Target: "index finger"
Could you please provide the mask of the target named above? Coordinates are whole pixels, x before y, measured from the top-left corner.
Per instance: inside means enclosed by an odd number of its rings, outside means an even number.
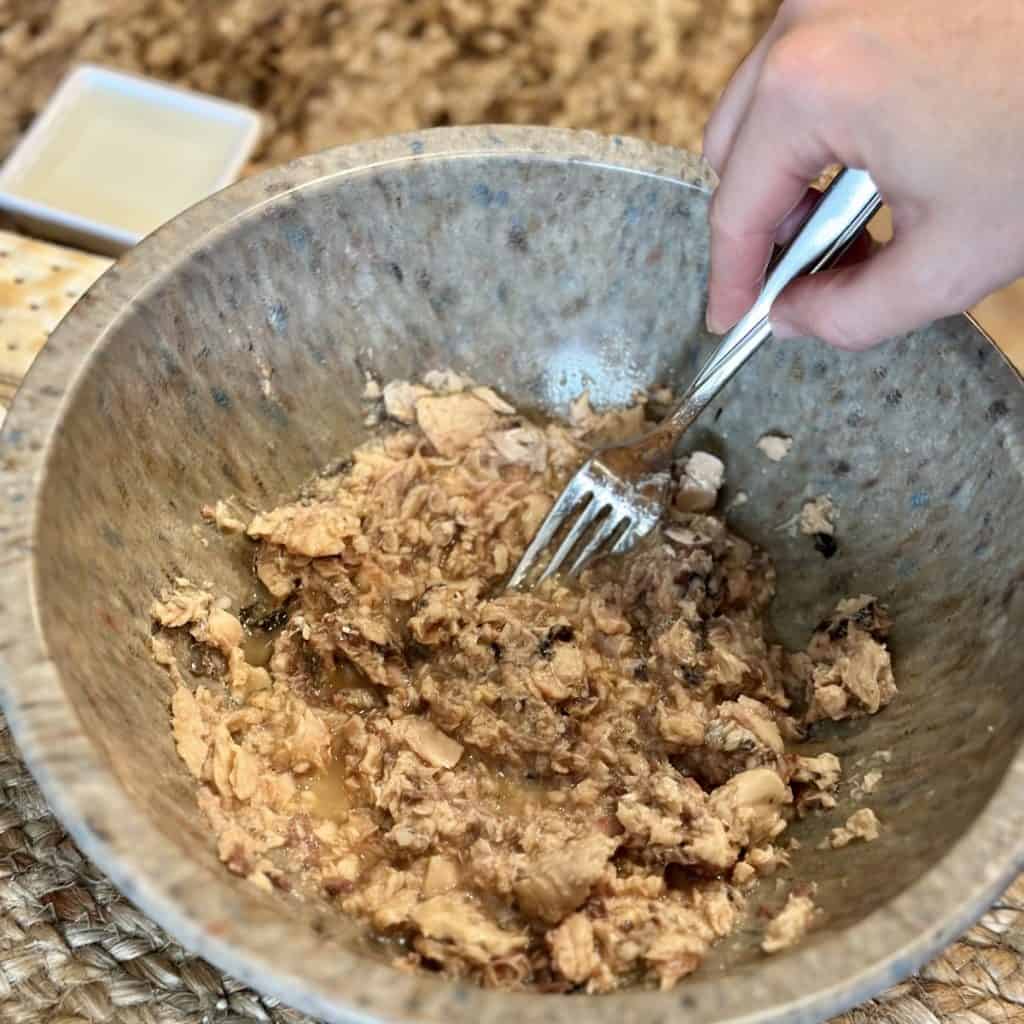
[[[784,102],[763,94],[755,98],[738,133],[711,204],[711,253],[708,314],[709,329],[722,334],[747,312],[758,296],[778,229],[804,197],[809,184],[833,159],[828,147],[811,126],[802,127],[794,118],[794,111]]]

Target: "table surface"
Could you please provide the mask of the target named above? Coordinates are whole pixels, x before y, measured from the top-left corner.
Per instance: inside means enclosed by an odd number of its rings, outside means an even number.
[[[245,1024],[256,1021],[278,1024],[313,1024],[309,1018],[254,992],[184,950],[130,903],[76,848],[51,813],[19,757],[0,714],[0,1022],[15,1024]],[[975,928],[914,977],[842,1018],[843,1024],[1024,1024],[1024,874]],[[108,260],[0,231],[0,415],[51,331],[77,299],[110,264]],[[985,304],[976,314],[1018,366],[1024,365],[1024,331],[1016,331],[1024,299],[1010,291]]]

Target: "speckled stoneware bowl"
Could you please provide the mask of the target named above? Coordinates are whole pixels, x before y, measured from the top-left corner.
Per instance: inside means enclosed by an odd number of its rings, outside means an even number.
[[[696,976],[669,993],[631,992],[605,997],[502,995],[389,968],[355,927],[325,909],[262,894],[222,868],[168,731],[168,678],[149,659],[146,606],[168,576],[183,574],[241,594],[245,560],[200,545],[193,531],[202,503],[233,493],[267,507],[366,436],[360,399],[366,370],[387,381],[450,365],[498,388],[517,404],[558,411],[585,385],[599,402],[624,402],[641,385],[684,385],[710,343],[702,328],[706,278],[708,173],[694,156],[629,140],[551,130],[487,128],[430,132],[335,150],[246,181],[192,209],[132,251],[84,297],[53,336],[25,383],[3,430],[0,611],[4,706],[29,766],[78,842],[130,897],[183,942],[250,984],[328,1020],[532,1024],[815,1020],[866,998],[907,974],[977,917],[1024,861],[1022,773],[1024,576],[1016,518],[1024,504],[1024,392],[1017,374],[967,318],[952,319],[865,355],[845,355],[813,342],[768,345],[686,441],[719,449],[749,500],[731,515],[736,527],[774,554],[780,578],[773,625],[786,641],[801,643],[839,595],[875,592],[891,604],[901,698],[880,716],[837,729],[826,738],[856,777],[873,750],[893,751],[872,803],[885,827],[879,842],[819,853],[816,842],[856,806],[846,797],[834,816],[800,821],[791,877],[818,882],[823,923],[800,948],[766,962],[756,951],[758,927],[746,927]],[[806,497],[829,492],[841,511],[838,554],[828,561],[785,526]],[[794,453],[779,465],[765,461],[753,443],[768,428],[794,435]],[[771,881],[762,890],[767,905],[780,898]]]

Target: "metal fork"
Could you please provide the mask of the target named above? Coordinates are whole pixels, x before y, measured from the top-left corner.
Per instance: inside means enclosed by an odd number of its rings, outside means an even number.
[[[598,449],[570,479],[535,535],[506,585],[517,588],[530,576],[542,554],[575,514],[576,518],[538,578],[538,583],[558,572],[572,555],[567,575],[576,576],[591,559],[601,553],[622,554],[653,530],[664,512],[670,481],[670,469],[677,442],[724,386],[771,335],[770,312],[775,299],[794,278],[805,273],[814,273],[834,265],[882,204],[880,194],[867,171],[844,169],[839,173],[788,246],[769,269],[763,289],[749,312],[729,331],[669,416],[650,432],[627,443]]]

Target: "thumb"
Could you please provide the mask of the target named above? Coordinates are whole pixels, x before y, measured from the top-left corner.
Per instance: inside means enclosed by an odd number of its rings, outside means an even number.
[[[840,349],[859,350],[869,348],[890,337],[912,330],[938,318],[960,312],[982,295],[958,295],[956,268],[948,258],[936,267],[936,253],[948,253],[949,249],[918,234],[894,240],[857,265],[796,279],[774,303],[771,315],[772,331],[777,338],[816,337]]]

